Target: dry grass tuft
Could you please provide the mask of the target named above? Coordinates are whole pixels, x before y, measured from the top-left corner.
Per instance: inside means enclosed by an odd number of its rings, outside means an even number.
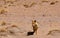
[[[0,9],[0,14],[5,14],[7,11],[3,9],[1,11]]]
[[[12,25],[12,27],[18,27],[16,25]]]
[[[10,34],[14,34],[14,32],[13,31],[9,31]]]
[[[8,30],[4,28],[3,27],[0,31],[1,32],[6,32]]]
[[[1,25],[6,25],[6,22],[3,21]]]
[[[28,5],[24,5],[25,9],[26,8],[30,7]]]
[[[53,5],[59,2],[57,1],[53,2],[51,2],[50,5]]]
[[[55,3],[56,2],[51,2],[50,5],[54,5]]]
[[[34,2],[29,5],[27,4],[24,5],[25,8],[28,8],[33,6],[37,3]]]
[[[48,0],[44,0],[41,2],[50,2]]]
[[[52,35],[54,33],[60,33],[60,30],[50,30],[48,34],[46,35]]]

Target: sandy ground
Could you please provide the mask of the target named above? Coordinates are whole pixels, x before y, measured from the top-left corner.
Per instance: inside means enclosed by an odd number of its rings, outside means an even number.
[[[0,38],[60,38],[60,0],[0,0]],[[31,25],[32,21],[33,20],[36,19],[38,23],[38,28],[39,26],[38,31],[36,36],[36,34],[28,36],[27,35],[28,32],[32,32],[33,31],[32,28],[32,23]],[[52,31],[51,33],[49,32]],[[48,34],[49,33],[51,34]]]

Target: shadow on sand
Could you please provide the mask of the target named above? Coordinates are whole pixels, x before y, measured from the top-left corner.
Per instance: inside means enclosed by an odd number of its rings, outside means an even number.
[[[33,35],[35,33],[33,32],[29,32],[28,31],[27,36]]]

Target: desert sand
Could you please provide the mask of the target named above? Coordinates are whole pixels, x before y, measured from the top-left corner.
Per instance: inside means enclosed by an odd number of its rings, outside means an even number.
[[[60,0],[0,0],[0,38],[60,38]],[[33,31],[32,28],[32,20],[35,20],[33,19],[37,20],[38,24],[38,28],[37,35],[35,34],[27,36],[28,31],[29,32],[32,32]]]

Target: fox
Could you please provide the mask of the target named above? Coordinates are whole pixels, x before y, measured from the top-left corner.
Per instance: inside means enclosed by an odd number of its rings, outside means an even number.
[[[36,20],[32,20],[32,22],[33,32],[36,33],[37,36],[38,24]]]

